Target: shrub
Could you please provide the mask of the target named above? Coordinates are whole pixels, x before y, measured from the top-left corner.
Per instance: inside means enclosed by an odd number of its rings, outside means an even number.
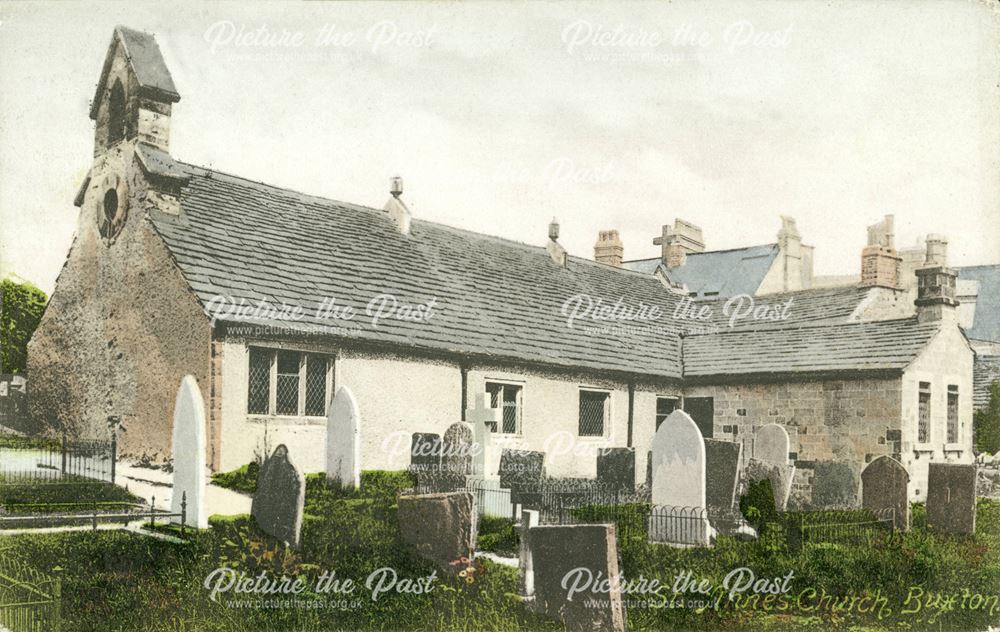
[[[993,454],[1000,451],[1000,381],[994,381],[990,387],[990,400],[987,408],[974,413],[975,446],[977,451]]]
[[[251,462],[229,472],[212,474],[212,482],[221,487],[248,494],[252,494],[256,491],[257,479],[259,473],[260,465],[255,462]]]

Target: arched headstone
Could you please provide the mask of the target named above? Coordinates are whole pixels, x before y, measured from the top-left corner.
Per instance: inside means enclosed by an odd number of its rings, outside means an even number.
[[[789,461],[788,457],[790,450],[790,441],[787,429],[777,424],[769,424],[762,427],[756,432],[754,444],[753,458],[778,465],[786,465]]]
[[[172,439],[173,471],[173,487],[171,495],[171,513],[179,514],[182,510],[182,502],[186,502],[185,525],[201,529],[208,528],[208,519],[205,507],[205,492],[207,483],[206,466],[206,419],[203,399],[196,380],[192,375],[186,375],[181,382],[176,396],[173,420]],[[180,522],[180,518],[173,518],[175,522]]]
[[[704,440],[698,427],[691,417],[682,410],[675,410],[663,421],[653,437],[652,446],[652,504],[680,507],[706,507],[706,461]]]
[[[869,463],[861,473],[862,485],[862,504],[864,508],[879,513],[891,508],[893,511],[894,529],[908,531],[910,523],[910,505],[908,499],[908,490],[909,474],[903,465],[889,456],[881,456]]]
[[[329,408],[327,423],[326,452],[326,478],[348,489],[356,489],[360,487],[360,417],[355,399],[348,386],[339,386]]]

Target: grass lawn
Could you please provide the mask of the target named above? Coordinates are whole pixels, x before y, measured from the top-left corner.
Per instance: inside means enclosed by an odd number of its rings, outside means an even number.
[[[321,477],[308,476],[302,550],[291,553],[258,532],[249,518],[213,519],[211,528],[196,535],[190,545],[178,545],[121,532],[46,534],[15,536],[0,540],[0,555],[21,559],[44,571],[58,565],[64,570],[64,631],[104,631],[303,632],[327,630],[560,630],[559,624],[527,612],[518,602],[516,569],[485,563],[471,583],[438,575],[431,591],[418,594],[387,592],[375,600],[363,583],[375,569],[391,567],[400,579],[426,577],[434,567],[406,554],[398,540],[393,501],[396,489],[412,484],[404,474],[366,472],[361,493],[344,494],[325,485]],[[656,579],[668,587],[654,593],[625,595],[634,603],[628,610],[629,630],[981,630],[1000,621],[1000,606],[990,611],[1000,593],[1000,501],[980,501],[975,539],[932,534],[925,530],[922,509],[916,506],[913,531],[878,546],[813,545],[800,552],[789,551],[780,523],[767,527],[758,543],[721,538],[714,548],[682,549],[646,544],[640,536],[620,542],[625,580]],[[291,599],[300,607],[235,607],[249,597],[224,593],[213,602],[203,585],[207,576],[221,566],[255,577],[263,571],[275,577],[304,577],[309,588]],[[769,596],[740,593],[732,603],[719,591],[671,602],[674,577],[689,570],[695,582],[705,579],[709,587],[721,586],[728,573],[743,566],[752,570],[756,578],[789,578],[787,593]],[[507,521],[483,520],[479,547],[512,553],[517,545]],[[317,575],[334,570],[338,580],[352,579],[358,586],[352,594],[312,593]],[[858,603],[870,595],[871,613]],[[692,600],[709,604],[708,608],[687,607]],[[844,599],[820,601],[823,593]]]

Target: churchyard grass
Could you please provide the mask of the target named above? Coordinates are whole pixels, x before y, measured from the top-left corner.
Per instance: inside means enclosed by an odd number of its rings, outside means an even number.
[[[144,504],[144,500],[133,495],[124,489],[111,484],[81,477],[68,475],[60,479],[58,483],[37,484],[18,480],[9,483],[0,473],[0,508],[9,513],[71,511],[70,505],[87,508],[96,504],[101,505]]]
[[[528,612],[517,600],[517,570],[486,562],[487,573],[469,583],[438,576],[433,592],[418,595],[387,593],[375,602],[363,587],[347,597],[347,609],[228,607],[240,595],[222,595],[214,603],[203,586],[206,576],[219,567],[231,567],[252,576],[264,569],[275,576],[305,576],[309,587],[324,569],[360,583],[376,568],[391,567],[402,577],[424,577],[434,566],[407,554],[399,541],[394,502],[395,492],[412,484],[406,473],[365,473],[366,487],[360,492],[345,492],[327,484],[321,475],[308,476],[301,551],[290,550],[261,534],[248,516],[211,519],[209,529],[189,535],[190,543],[181,545],[123,532],[82,532],[9,536],[0,540],[3,555],[15,557],[42,571],[63,567],[65,630],[199,630],[204,632],[358,630],[559,630],[560,624]],[[768,524],[757,543],[720,537],[714,548],[679,549],[630,537],[620,542],[625,579],[654,578],[671,586],[676,575],[690,570],[693,578],[717,587],[734,568],[747,567],[759,578],[778,578],[794,572],[786,610],[777,598],[768,608],[761,597],[716,609],[628,607],[630,630],[770,630],[847,629],[872,632],[907,629],[981,630],[1000,619],[1000,609],[959,607],[963,589],[989,597],[1000,595],[1000,501],[979,501],[976,538],[935,534],[926,530],[922,507],[914,506],[912,530],[882,548],[818,544],[792,550],[780,521]],[[795,600],[807,589],[839,596],[871,594],[887,597],[887,611],[871,613],[800,609]],[[480,547],[512,555],[517,542],[508,520],[483,519],[480,524]],[[960,595],[951,612],[926,604],[928,594]],[[338,601],[342,596],[310,594],[308,590],[294,599]],[[628,603],[640,599],[657,602],[656,596],[624,595]],[[916,610],[916,591],[923,591],[922,607]],[[627,511],[617,518],[636,522]],[[707,602],[711,598],[692,594],[691,598]],[[586,507],[583,512],[599,512],[601,507]],[[641,525],[629,524],[634,533]]]

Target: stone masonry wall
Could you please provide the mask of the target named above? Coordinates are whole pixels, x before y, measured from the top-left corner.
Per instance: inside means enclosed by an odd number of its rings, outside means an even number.
[[[685,397],[713,397],[715,410],[714,425],[715,438],[743,442],[745,459],[752,455],[754,433],[763,425],[774,423],[785,426],[790,438],[790,450],[797,468],[793,488],[792,505],[806,507],[812,504],[813,471],[817,463],[835,462],[848,464],[858,481],[864,465],[880,455],[898,456],[901,449],[900,395],[900,379],[862,379],[858,380],[822,380],[794,382],[685,387]]]

